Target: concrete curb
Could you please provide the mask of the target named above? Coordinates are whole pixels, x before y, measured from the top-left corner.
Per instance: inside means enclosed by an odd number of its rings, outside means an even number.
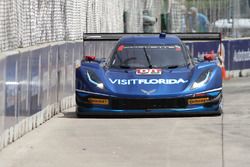
[[[5,130],[0,136],[0,151],[5,147],[10,144],[14,142],[27,133],[41,125],[47,121],[51,118],[56,115],[62,111],[72,107],[75,105],[75,95],[74,95],[63,98],[59,103],[52,104],[44,108],[44,109],[37,113],[29,117],[19,121],[17,124]]]
[[[239,70],[227,71],[227,76],[230,78],[247,77],[249,77],[250,75],[250,69],[242,69],[244,70]]]

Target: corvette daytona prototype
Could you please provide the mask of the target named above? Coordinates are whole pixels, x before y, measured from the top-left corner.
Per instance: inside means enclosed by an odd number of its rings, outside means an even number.
[[[85,34],[84,39],[84,59],[76,66],[76,92],[77,116],[100,115],[110,115],[125,114],[129,115],[140,114],[144,115],[149,114],[162,114],[185,115],[193,114],[202,115],[220,115],[222,110],[222,81],[221,70],[217,63],[210,58],[205,56],[204,61],[196,61],[190,53],[187,47],[182,41],[187,40],[220,40],[220,34],[162,34]],[[105,49],[109,51],[105,61],[101,57]],[[86,42],[94,42],[96,47],[87,47]],[[109,41],[115,46],[109,47],[102,43]],[[87,48],[93,54],[99,54],[99,56],[87,54]]]

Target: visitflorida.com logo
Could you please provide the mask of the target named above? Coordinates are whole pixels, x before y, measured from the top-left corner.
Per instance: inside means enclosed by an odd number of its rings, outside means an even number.
[[[109,80],[112,84],[125,85],[139,85],[143,84],[148,85],[157,85],[155,84],[164,85],[168,85],[179,84],[183,84],[188,82],[188,80],[185,80],[181,78],[177,79],[113,79],[109,78]]]

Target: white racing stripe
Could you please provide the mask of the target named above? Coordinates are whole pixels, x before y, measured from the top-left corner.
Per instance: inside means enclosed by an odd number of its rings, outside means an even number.
[[[211,92],[218,91],[222,90],[222,87],[214,89],[213,89],[201,92],[195,94],[203,93],[207,93]]]
[[[110,95],[99,93],[87,91],[78,89],[75,89],[75,91],[83,93],[93,94],[97,95],[108,96],[113,96],[111,95]]]
[[[105,96],[116,97],[114,96],[101,93],[92,92],[78,89],[75,89],[75,91],[83,93],[84,93],[92,94]],[[194,94],[207,93],[217,91],[218,91],[222,90],[222,86],[221,88],[218,88],[205,91],[196,93]]]

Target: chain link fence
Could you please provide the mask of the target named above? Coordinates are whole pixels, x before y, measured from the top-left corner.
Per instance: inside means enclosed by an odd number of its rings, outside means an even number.
[[[83,31],[91,33],[98,32],[124,32],[124,30],[131,32],[143,32],[143,9],[149,9],[152,11],[153,15],[160,16],[160,12],[159,10],[161,3],[156,3],[152,0],[75,0],[0,0],[0,51],[3,51],[13,49],[20,47],[25,47],[42,43],[65,40],[72,40],[81,39]],[[160,31],[160,23],[158,22],[155,27],[155,31]],[[125,19],[127,24],[123,24]],[[123,16],[126,12],[126,18]]]
[[[202,14],[207,18],[208,24],[208,28],[202,31],[210,31],[223,32],[225,36],[234,37],[241,37],[250,36],[250,0],[0,0],[0,51],[4,51],[14,49],[20,47],[26,47],[43,43],[56,41],[81,39],[83,32],[149,32],[158,32],[162,31],[173,32],[195,32],[200,31],[193,26],[199,23],[191,19],[190,8],[195,8],[197,12]]]

